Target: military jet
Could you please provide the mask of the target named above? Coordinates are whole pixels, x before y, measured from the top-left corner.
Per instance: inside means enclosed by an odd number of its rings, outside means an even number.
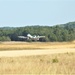
[[[45,38],[45,36],[38,36],[40,35],[36,36],[36,35],[33,36],[29,34],[26,35],[28,36],[18,36],[18,38],[26,39],[29,40],[27,39],[35,40],[39,40],[41,38]]]

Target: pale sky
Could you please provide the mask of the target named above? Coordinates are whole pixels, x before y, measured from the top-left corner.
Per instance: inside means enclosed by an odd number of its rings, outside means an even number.
[[[48,26],[59,24],[63,24],[69,22],[75,21],[75,0],[0,0],[0,27],[8,26],[13,27],[18,27],[30,25],[50,25]]]

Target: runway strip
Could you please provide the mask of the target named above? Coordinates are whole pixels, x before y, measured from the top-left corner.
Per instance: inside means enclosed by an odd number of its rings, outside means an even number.
[[[75,48],[66,48],[64,49],[53,49],[39,50],[16,50],[4,51],[0,51],[0,57],[13,57],[26,56],[38,55],[42,55],[53,54],[63,53],[67,53],[68,51],[68,53],[73,52],[75,52]]]

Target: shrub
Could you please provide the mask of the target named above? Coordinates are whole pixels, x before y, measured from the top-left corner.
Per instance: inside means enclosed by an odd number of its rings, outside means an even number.
[[[11,41],[10,37],[6,36],[1,36],[0,39],[0,41]]]
[[[52,63],[57,63],[58,61],[57,57],[56,59],[55,57],[53,60],[52,58]]]

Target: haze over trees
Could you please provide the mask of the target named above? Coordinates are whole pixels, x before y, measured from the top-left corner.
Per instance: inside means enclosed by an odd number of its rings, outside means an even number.
[[[0,30],[0,41],[33,41],[31,40],[27,40],[18,38],[18,36],[26,36],[28,33],[32,35],[39,35],[46,36],[46,37],[39,40],[39,41],[44,42],[49,42],[49,41],[53,42],[57,41],[61,42],[66,41],[71,41],[75,40],[75,22],[70,22],[68,23],[54,26],[32,26],[18,27],[1,27]]]

